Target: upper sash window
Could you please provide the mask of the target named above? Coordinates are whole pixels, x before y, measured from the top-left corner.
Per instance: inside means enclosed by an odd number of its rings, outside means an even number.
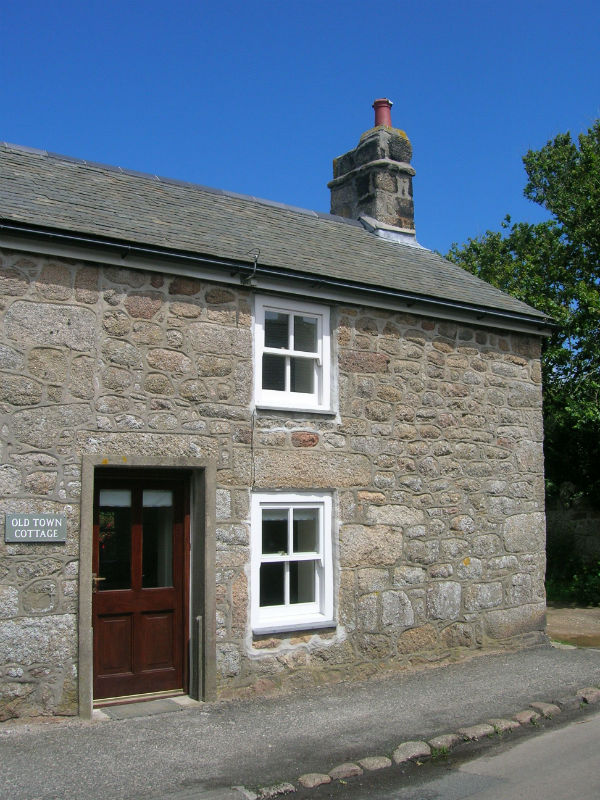
[[[264,407],[305,410],[330,410],[330,385],[331,367],[329,307],[281,299],[257,298],[255,340],[256,351],[255,368],[256,404]]]

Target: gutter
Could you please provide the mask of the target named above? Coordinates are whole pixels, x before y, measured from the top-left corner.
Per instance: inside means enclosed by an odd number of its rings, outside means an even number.
[[[171,272],[164,266],[164,258],[182,265],[213,267],[230,274],[221,278],[230,283],[237,276],[242,285],[269,291],[269,286],[256,286],[260,277],[277,282],[282,281],[296,281],[301,283],[305,293],[307,284],[313,291],[316,287],[333,289],[337,293],[359,294],[374,299],[384,302],[384,307],[397,308],[396,304],[389,306],[394,300],[415,313],[422,313],[428,316],[441,316],[462,321],[467,317],[481,324],[496,327],[509,327],[513,322],[513,329],[536,333],[547,337],[556,326],[549,317],[497,309],[395,290],[328,277],[259,265],[256,257],[249,261],[224,258],[161,247],[150,247],[136,243],[86,235],[3,220],[0,224],[0,232],[17,237],[17,243],[5,242],[4,246],[15,248],[21,240],[31,238],[68,247],[81,247],[116,251],[122,265],[129,256],[137,256],[143,259],[162,259],[161,272]],[[129,265],[133,268],[159,271],[154,265]],[[184,274],[194,277],[195,273],[184,270]],[[85,258],[79,252],[76,257]]]

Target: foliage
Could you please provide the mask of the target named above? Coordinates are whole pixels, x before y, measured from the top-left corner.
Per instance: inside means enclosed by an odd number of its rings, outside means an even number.
[[[550,491],[567,479],[593,499],[600,496],[600,238],[600,119],[575,141],[569,133],[558,135],[538,151],[529,151],[523,159],[528,180],[524,190],[525,196],[547,210],[550,219],[538,224],[514,223],[507,215],[499,232],[491,231],[460,246],[454,244],[447,256],[450,260],[523,301],[551,315],[558,324],[543,350],[544,409],[546,437],[546,471]]]
[[[558,574],[551,568],[554,562],[549,559],[549,567],[546,579],[546,585],[547,597],[549,601],[564,601],[587,606],[600,606],[600,561],[590,564],[582,561],[572,562],[569,574]]]

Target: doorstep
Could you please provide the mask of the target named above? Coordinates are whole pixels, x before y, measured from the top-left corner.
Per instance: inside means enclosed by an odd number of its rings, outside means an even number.
[[[118,720],[149,716],[172,712],[180,711],[186,708],[201,706],[202,703],[193,699],[186,695],[181,695],[173,697],[156,699],[104,706],[93,710],[92,719],[96,721],[111,719]]]

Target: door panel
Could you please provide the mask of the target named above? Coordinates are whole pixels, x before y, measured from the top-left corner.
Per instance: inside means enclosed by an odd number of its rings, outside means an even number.
[[[98,699],[161,691],[186,689],[188,640],[187,604],[188,592],[187,552],[189,548],[189,519],[187,483],[183,477],[175,479],[147,473],[103,475],[96,481],[94,519],[94,547],[93,570],[96,577],[93,595],[94,655],[94,698]]]
[[[141,651],[140,656],[142,669],[173,668],[174,614],[169,612],[149,613],[141,615]]]
[[[99,645],[98,651],[100,672],[107,675],[132,672],[133,666],[133,627],[131,614],[122,616],[108,616],[99,618],[97,634]]]

